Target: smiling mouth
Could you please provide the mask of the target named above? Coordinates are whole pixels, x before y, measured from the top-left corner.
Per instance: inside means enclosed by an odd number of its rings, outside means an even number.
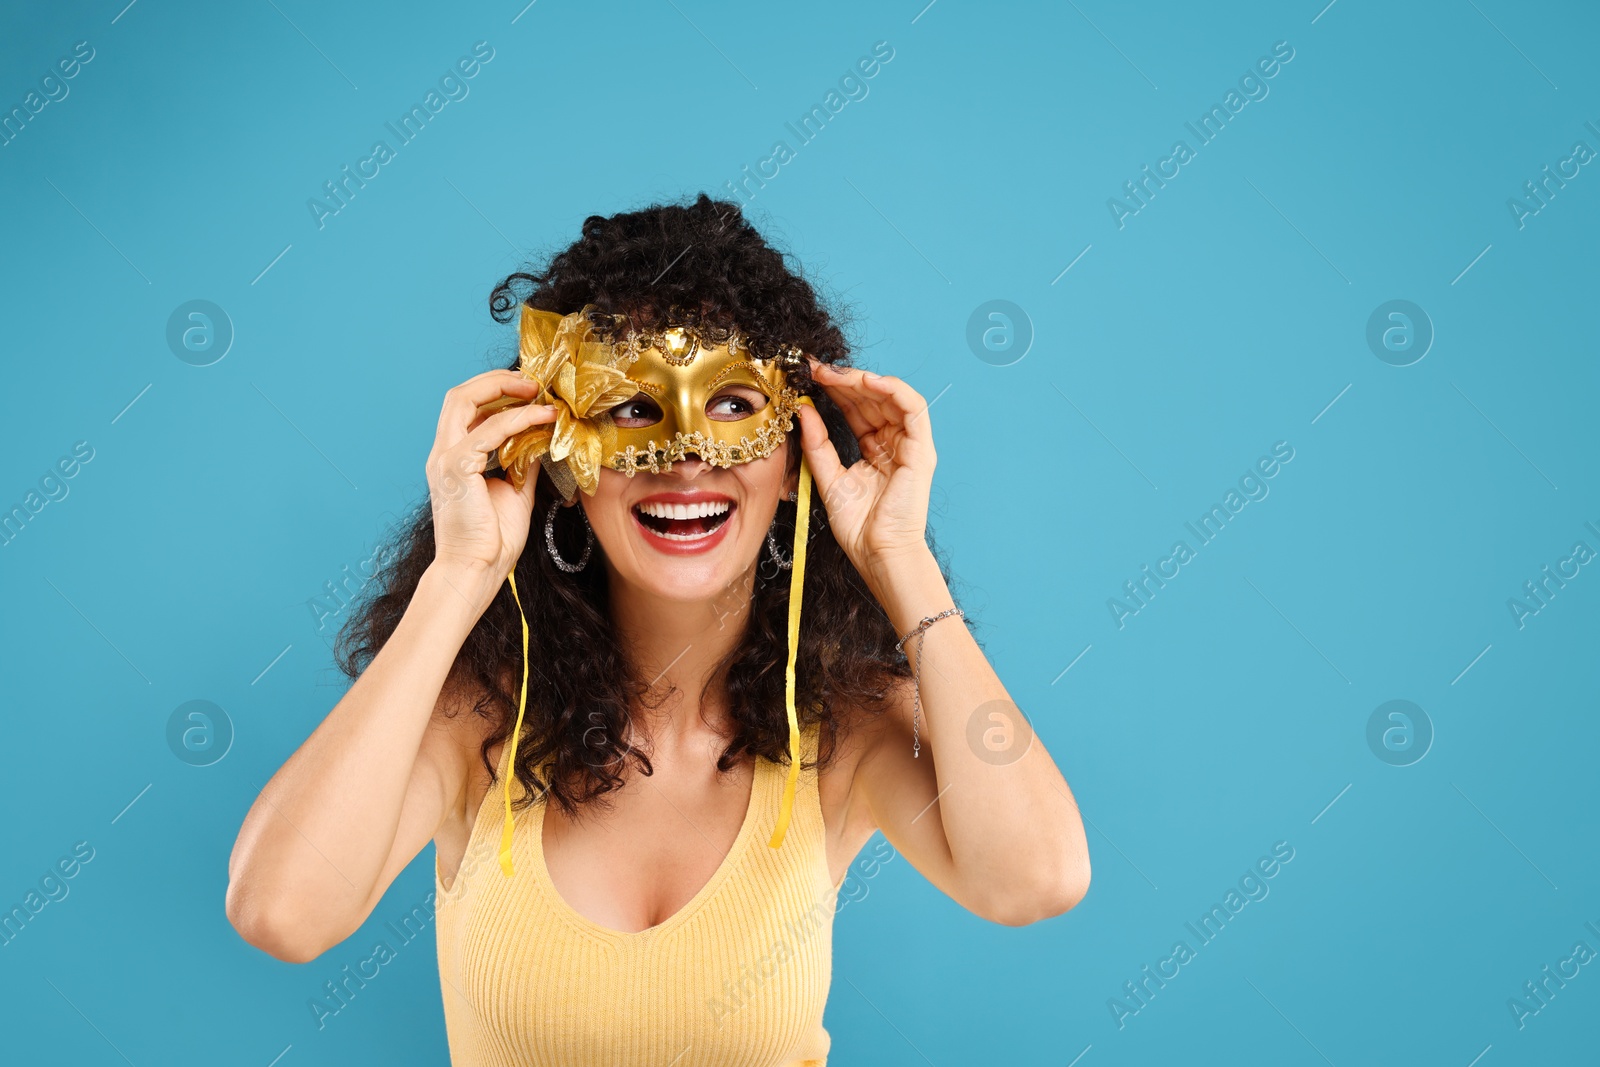
[[[735,505],[729,499],[685,504],[646,502],[635,505],[632,510],[637,521],[653,534],[673,541],[693,541],[709,536],[725,523],[731,515]]]

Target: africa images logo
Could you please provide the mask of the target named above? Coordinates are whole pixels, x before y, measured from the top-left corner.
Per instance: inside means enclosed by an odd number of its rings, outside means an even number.
[[[1167,955],[1152,965],[1144,964],[1138,978],[1124,983],[1122,995],[1108,998],[1107,1007],[1119,1030],[1126,1028],[1126,1020],[1149,1007],[1160,990],[1181,974],[1183,968],[1198,958],[1199,950],[1219,937],[1233,917],[1241,913],[1249,903],[1264,901],[1270,893],[1269,883],[1295,856],[1295,849],[1286,841],[1278,841],[1273,846],[1271,856],[1262,856],[1225,893],[1220,903],[1215,903],[1195,921],[1183,924],[1196,943],[1192,947],[1186,939],[1176,940]]]
[[[1141,168],[1141,176],[1124,183],[1123,193],[1126,198],[1109,197],[1106,204],[1112,220],[1119,230],[1125,229],[1126,219],[1139,214],[1169,181],[1178,177],[1184,167],[1198,157],[1198,150],[1219,137],[1232,119],[1243,111],[1249,103],[1265,100],[1270,92],[1268,81],[1276,76],[1295,56],[1295,50],[1285,39],[1274,43],[1271,55],[1263,56],[1238,79],[1237,89],[1229,88],[1220,104],[1215,103],[1195,120],[1184,124],[1196,141],[1193,148],[1183,139],[1175,141],[1168,155],[1156,162],[1154,169],[1147,163]]]
[[[419,103],[415,103],[395,121],[384,123],[396,142],[392,147],[387,140],[374,141],[367,156],[358,160],[353,171],[349,164],[343,165],[338,178],[323,183],[324,200],[314,197],[307,199],[307,208],[318,229],[325,228],[326,220],[341,213],[369,181],[378,177],[382,168],[398,157],[398,149],[411,143],[448,104],[465,100],[470,92],[469,81],[481,72],[482,67],[494,59],[496,52],[485,40],[473,45],[471,56],[463,56],[437,80],[437,89],[430,88]]]

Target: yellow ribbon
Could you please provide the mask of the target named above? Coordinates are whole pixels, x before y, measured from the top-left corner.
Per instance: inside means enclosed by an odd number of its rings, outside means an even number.
[[[798,649],[810,504],[811,474],[806,460],[802,455],[797,494],[797,510],[791,574],[788,620],[788,646],[785,678],[790,760],[776,827],[769,843],[770,848],[779,848],[783,843],[792,815],[801,760],[801,738],[795,703],[796,680],[795,669]],[[810,402],[809,397],[803,397],[802,402]]]
[[[523,674],[518,714],[509,743],[510,756],[505,764],[504,787],[504,807],[505,813],[499,850],[499,863],[504,875],[510,878],[513,874],[511,851],[513,824],[511,786],[520,732],[526,706],[529,665],[528,659],[529,629],[516,587],[513,570],[507,577],[521,617]]]

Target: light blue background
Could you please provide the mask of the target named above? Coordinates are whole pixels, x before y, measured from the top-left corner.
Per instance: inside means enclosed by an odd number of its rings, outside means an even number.
[[[1279,1064],[1544,1064],[1591,1057],[1600,1031],[1600,968],[1588,966],[1519,1031],[1506,1002],[1600,923],[1600,864],[1595,847],[1598,568],[1589,565],[1520,630],[1506,602],[1581,539],[1598,550],[1594,329],[1600,170],[1589,165],[1519,230],[1506,202],[1600,123],[1596,13],[1580,3],[1114,3],[752,6],[702,0],[354,5],[111,3],[10,6],[0,18],[0,105],[11,108],[80,39],[96,56],[0,155],[6,322],[0,503],[9,509],[80,439],[96,455],[0,554],[6,755],[0,901],[9,909],[80,839],[96,856],[0,955],[0,1037],[6,1061],[112,1065],[444,1063],[446,1054],[431,929],[320,1032],[305,1002],[431,889],[431,848],[399,879],[364,931],[308,966],[280,964],[242,943],[222,914],[228,851],[252,796],[344,692],[307,603],[416,502],[441,392],[512,350],[484,303],[499,276],[575,238],[583,218],[711,190],[755,165],[876,41],[895,57],[755,198],[750,216],[853,313],[860,359],[928,395],[940,454],[932,519],[993,662],[1061,766],[1093,827],[1094,888],[1069,915],[1021,930],[992,926],[958,909],[897,858],[839,915],[829,1025],[837,1064],[1264,1062]],[[1120,630],[1105,605],[1279,440],[1296,450],[1269,488]],[[1296,850],[1270,887],[1120,1030],[1107,1004],[1279,840]],[[1120,230],[1105,205],[1280,40],[1295,52],[1256,101]],[[482,39],[495,59],[322,230],[305,204]],[[192,698],[223,706],[237,733],[225,759],[196,769],[168,751],[167,717]],[[164,340],[168,315],[193,298],[226,308],[237,338],[214,366],[181,363]],[[1424,307],[1437,337],[1420,363],[1391,367],[1366,347],[1367,317],[1392,298]],[[1390,767],[1367,748],[1368,715],[1397,697],[1425,708],[1437,735],[1420,763]],[[1035,338],[1020,363],[992,367],[967,348],[968,315],[993,298],[1025,308]]]

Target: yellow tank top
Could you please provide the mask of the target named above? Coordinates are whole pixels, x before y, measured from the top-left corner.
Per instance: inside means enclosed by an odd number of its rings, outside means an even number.
[[[543,802],[515,814],[512,839],[513,877],[506,877],[497,863],[500,786],[490,789],[477,813],[461,868],[447,891],[436,868],[437,948],[448,1043],[453,1067],[607,1067],[619,1064],[698,1067],[822,1067],[831,1042],[822,1020],[831,978],[832,923],[839,886],[830,881],[816,775],[809,767],[800,774],[790,826],[782,848],[770,848],[768,838],[779,817],[786,767],[758,757],[747,812],[732,848],[705,886],[679,911],[649,930],[629,934],[599,925],[575,911],[553,887],[542,848]],[[803,731],[804,759],[815,754],[816,727]]]

